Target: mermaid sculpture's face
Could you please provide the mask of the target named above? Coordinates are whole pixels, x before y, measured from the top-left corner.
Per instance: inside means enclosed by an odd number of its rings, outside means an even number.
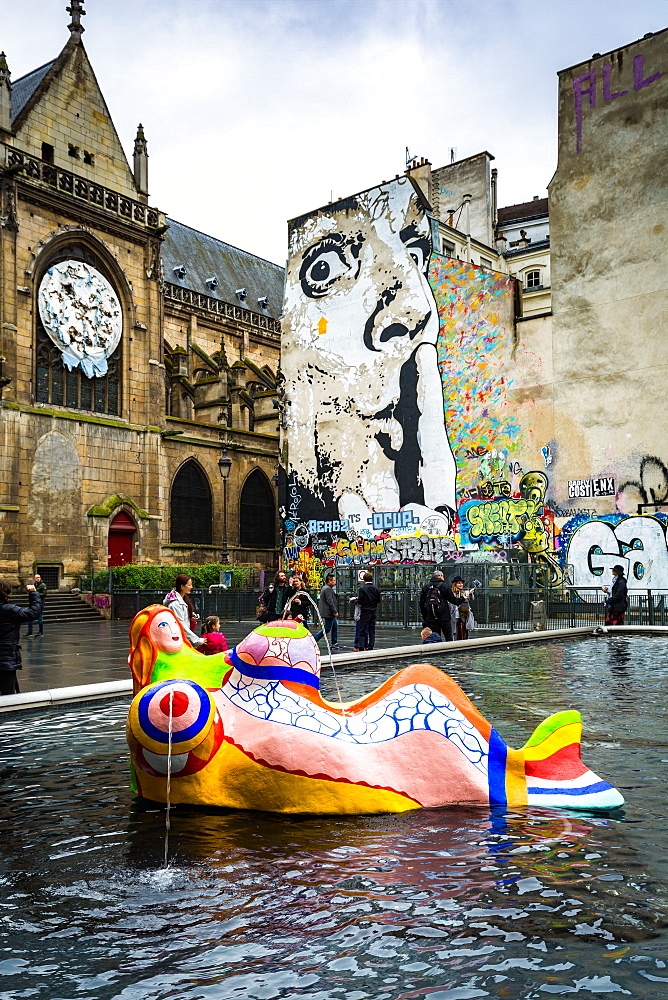
[[[160,651],[168,653],[173,653],[180,650],[183,645],[183,639],[181,631],[177,622],[174,616],[168,609],[157,614],[150,624],[149,631],[150,637]]]

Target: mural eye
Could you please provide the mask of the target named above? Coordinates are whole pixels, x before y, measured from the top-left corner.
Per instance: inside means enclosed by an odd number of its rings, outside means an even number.
[[[350,266],[341,247],[333,245],[331,241],[325,241],[306,252],[300,271],[300,280],[304,293],[312,298],[318,298],[326,295],[332,285],[337,279],[350,270]]]
[[[431,247],[428,239],[424,238],[418,238],[407,243],[406,247],[408,254],[413,260],[420,271],[425,271],[428,263],[431,252]]]

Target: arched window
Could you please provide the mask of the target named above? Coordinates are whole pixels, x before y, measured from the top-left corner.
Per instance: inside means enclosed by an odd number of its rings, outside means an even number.
[[[542,282],[541,271],[538,269],[532,269],[525,273],[525,288],[530,289],[537,288],[542,286]]]
[[[274,548],[276,544],[276,513],[272,489],[266,477],[259,469],[255,469],[247,478],[242,490],[240,500],[240,546],[247,548]]]
[[[39,402],[101,413],[120,414],[121,339],[113,346],[122,329],[122,308],[111,276],[103,262],[87,245],[68,243],[50,255],[37,283],[35,399]],[[103,364],[99,360],[100,348],[105,349],[102,340],[96,345],[95,366],[91,361],[79,363],[91,325],[99,325],[96,310],[99,305],[111,321],[99,328],[109,343],[110,354],[106,350]],[[61,330],[70,315],[78,317],[81,322],[78,332],[83,339],[81,345],[72,337],[73,350],[63,355],[71,331],[66,331],[59,340]],[[86,327],[82,320],[92,316]],[[68,262],[73,275],[66,273]]]
[[[178,471],[173,481],[171,493],[171,542],[175,544],[212,544],[212,497],[208,480],[201,468],[194,460],[189,460]]]

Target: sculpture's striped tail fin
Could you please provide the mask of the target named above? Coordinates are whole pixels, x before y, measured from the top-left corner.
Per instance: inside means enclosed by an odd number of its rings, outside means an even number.
[[[582,722],[580,714],[574,710],[555,714],[541,723],[523,748],[527,789],[528,804],[549,807],[568,807],[580,809],[609,809],[622,805],[625,801],[617,790],[586,767],[581,760],[581,744]]]

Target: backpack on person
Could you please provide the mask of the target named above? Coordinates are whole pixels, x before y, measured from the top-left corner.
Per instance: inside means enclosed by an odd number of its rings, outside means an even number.
[[[441,583],[438,582],[430,584],[426,593],[424,602],[426,614],[424,617],[435,620],[440,620],[444,615],[446,608],[446,603],[441,590]]]

